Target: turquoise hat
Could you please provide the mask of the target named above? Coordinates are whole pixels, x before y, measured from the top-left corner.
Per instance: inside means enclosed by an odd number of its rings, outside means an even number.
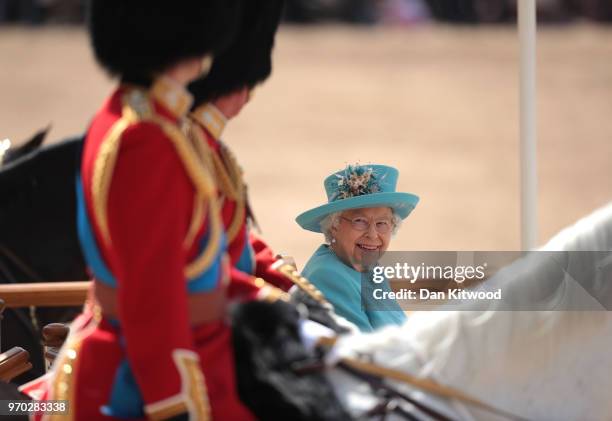
[[[326,216],[332,213],[350,209],[387,206],[393,209],[398,216],[404,219],[410,214],[419,201],[419,197],[410,193],[396,192],[396,186],[399,173],[397,169],[383,165],[351,165],[327,177],[324,181],[324,185],[329,202],[300,214],[295,221],[304,229],[315,232],[321,232],[320,223]]]

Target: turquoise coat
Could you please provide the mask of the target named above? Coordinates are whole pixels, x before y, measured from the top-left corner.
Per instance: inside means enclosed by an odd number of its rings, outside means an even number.
[[[388,325],[401,325],[406,319],[405,314],[396,302],[387,300],[384,304],[384,310],[379,310],[382,304],[376,303],[377,310],[372,309],[373,305],[368,303],[367,299],[363,300],[364,307],[362,310],[362,296],[361,292],[362,274],[340,261],[327,245],[322,245],[315,252],[306,265],[302,273],[311,282],[323,293],[326,298],[334,307],[336,313],[354,324],[363,332],[369,332]],[[391,291],[388,281],[375,286],[386,291]],[[364,297],[372,297],[366,291]],[[368,281],[365,285],[371,285]]]

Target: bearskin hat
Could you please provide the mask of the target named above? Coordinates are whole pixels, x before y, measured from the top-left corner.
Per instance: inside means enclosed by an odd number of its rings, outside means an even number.
[[[118,76],[125,81],[137,83],[150,83],[154,75],[163,71],[178,61],[186,58],[202,56],[212,53],[217,54],[232,42],[240,21],[240,0],[89,0],[88,21],[89,32],[96,59],[112,76]]]
[[[245,86],[253,87],[267,79],[272,69],[271,56],[274,43],[274,38],[283,12],[284,0],[243,0],[242,22],[235,40],[224,52],[216,56],[209,74],[191,83],[189,89],[195,98],[194,107],[232,92]]]

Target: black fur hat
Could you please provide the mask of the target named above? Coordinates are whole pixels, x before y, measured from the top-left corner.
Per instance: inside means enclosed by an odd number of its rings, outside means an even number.
[[[189,89],[195,98],[194,107],[232,92],[245,86],[253,87],[267,79],[272,69],[271,57],[275,36],[283,10],[284,0],[242,0],[243,18],[237,37],[230,47],[215,58],[210,73],[206,76],[190,84]]]
[[[99,63],[114,76],[119,76],[123,81],[148,84],[156,73],[162,72],[181,59],[202,56],[211,53],[217,54],[231,43],[236,32],[240,17],[240,0],[90,0],[88,12],[88,25],[95,56]]]

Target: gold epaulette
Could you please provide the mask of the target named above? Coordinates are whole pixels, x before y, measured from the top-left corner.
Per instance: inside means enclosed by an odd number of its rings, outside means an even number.
[[[199,106],[191,112],[191,117],[195,120],[211,134],[215,139],[219,140],[227,124],[227,119],[223,113],[214,105],[211,103],[206,103]]]

